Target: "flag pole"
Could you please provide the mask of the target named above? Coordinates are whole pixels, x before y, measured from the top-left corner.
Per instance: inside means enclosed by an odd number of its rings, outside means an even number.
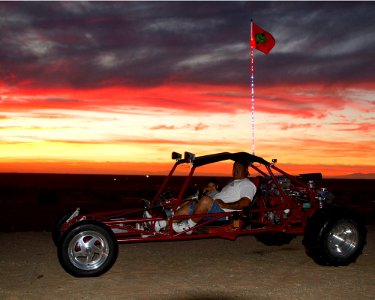
[[[253,19],[251,19],[250,36],[250,62],[251,84],[251,116],[252,138],[252,154],[255,155],[255,115],[254,117],[255,109],[255,93],[254,91],[255,87],[254,80],[255,76],[254,67],[254,48],[264,53],[264,54],[268,54],[272,49],[275,45],[275,40],[273,36],[268,32],[259,27],[258,25],[253,22]],[[254,35],[256,35],[256,41],[255,39]]]
[[[253,40],[252,42],[253,36],[252,32],[253,28],[253,21],[251,18],[250,35],[250,63],[251,83],[251,118],[252,138],[252,153],[254,156],[255,152],[255,117],[254,115],[255,109],[254,80],[254,55]]]

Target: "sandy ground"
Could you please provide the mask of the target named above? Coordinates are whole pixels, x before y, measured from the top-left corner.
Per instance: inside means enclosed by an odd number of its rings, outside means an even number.
[[[253,236],[241,237],[234,241],[214,239],[191,241],[120,245],[119,257],[110,271],[98,278],[75,278],[66,273],[59,264],[55,247],[51,240],[49,232],[32,232],[0,233],[0,299],[256,299],[375,299],[375,226],[368,227],[368,241],[363,253],[355,263],[345,267],[323,267],[316,264],[305,254],[301,236],[297,238],[288,245],[269,247],[257,242]]]

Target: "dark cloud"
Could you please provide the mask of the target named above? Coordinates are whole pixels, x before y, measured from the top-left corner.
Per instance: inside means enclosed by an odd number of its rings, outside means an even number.
[[[194,128],[195,131],[198,131],[203,130],[208,128],[210,126],[206,126],[208,125],[202,123],[198,123]]]
[[[48,102],[57,103],[77,103],[82,101],[75,99],[73,99],[57,98],[48,98],[44,101]]]
[[[154,126],[149,129],[153,130],[173,130],[177,129],[176,126],[172,125],[156,125],[158,126]]]
[[[256,81],[258,85],[278,83],[299,84],[309,83],[328,84],[370,83],[375,80],[374,63],[375,35],[375,22],[373,16],[375,3],[369,2],[112,2],[1,2],[0,7],[0,80],[12,85],[26,81],[36,86],[47,86],[94,87],[117,85],[152,86],[168,83],[188,83],[248,85],[249,75],[248,64],[248,39],[250,18],[274,35],[278,44],[268,56],[256,52]]]
[[[287,123],[284,123],[280,124],[280,129],[283,130],[287,130],[297,128],[304,128],[319,127],[318,125],[309,123],[297,124]]]
[[[172,125],[167,125],[163,124],[151,127],[150,129],[153,130],[172,130],[181,129],[192,128],[196,131],[207,129],[209,126],[200,122],[201,123],[195,124],[197,125],[188,124],[179,127]]]

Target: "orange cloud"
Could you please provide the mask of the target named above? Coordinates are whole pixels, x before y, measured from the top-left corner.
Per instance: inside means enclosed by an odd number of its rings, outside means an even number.
[[[336,130],[341,131],[349,131],[368,132],[375,132],[375,123],[366,123],[362,122],[358,123],[348,122],[337,122],[331,124],[340,127]]]

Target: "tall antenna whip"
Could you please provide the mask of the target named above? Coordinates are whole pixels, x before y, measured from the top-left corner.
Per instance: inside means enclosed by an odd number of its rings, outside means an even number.
[[[268,54],[275,45],[275,40],[271,34],[260,27],[258,25],[254,24],[251,18],[250,35],[250,63],[251,85],[251,116],[252,138],[252,154],[255,155],[255,95],[254,86],[255,88],[254,81],[254,48],[266,54]]]
[[[253,21],[251,18],[250,35],[250,64],[251,84],[251,119],[252,139],[252,153],[254,156],[255,152],[255,103],[254,82],[254,59],[253,36],[252,31]]]

